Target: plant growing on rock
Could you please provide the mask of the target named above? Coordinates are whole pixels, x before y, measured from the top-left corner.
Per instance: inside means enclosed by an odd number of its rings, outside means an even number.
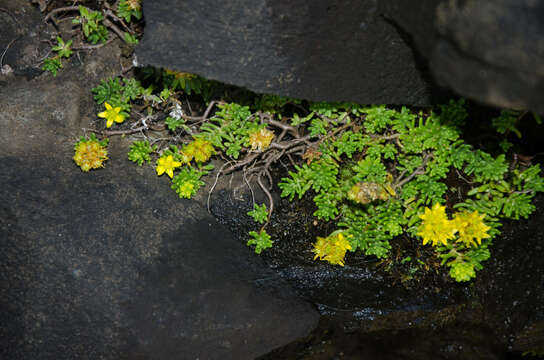
[[[44,22],[51,22],[56,26],[56,17],[58,14],[75,13],[79,14],[72,17],[72,23],[78,27],[69,35],[73,37],[65,43],[61,37],[57,36],[57,45],[52,45],[52,51],[56,51],[58,54],[43,61],[42,70],[50,72],[55,76],[63,66],[61,58],[69,58],[72,54],[73,50],[78,51],[92,50],[105,44],[113,38],[109,37],[112,33],[127,44],[133,45],[138,43],[138,39],[141,35],[141,31],[139,27],[139,23],[143,16],[141,9],[141,0],[120,0],[116,10],[106,1],[98,3],[102,7],[97,10],[93,10],[88,7],[80,5],[65,6],[53,9],[45,17]],[[71,48],[72,42],[76,40],[77,45]],[[40,7],[43,12],[45,7]]]
[[[436,247],[437,254],[450,269],[450,275],[458,281],[465,281],[475,276],[475,271],[482,268],[481,263],[489,257],[488,247],[497,234],[501,218],[527,217],[534,209],[530,202],[536,191],[542,191],[539,165],[509,170],[504,154],[494,157],[487,153],[474,149],[459,139],[460,129],[451,122],[444,124],[439,113],[413,114],[405,108],[397,111],[380,107],[355,107],[348,112],[343,108],[321,105],[313,108],[317,113],[326,114],[337,120],[325,117],[310,125],[323,130],[310,130],[310,139],[322,136],[310,162],[299,166],[280,182],[281,195],[291,199],[311,193],[317,209],[313,215],[322,220],[337,220],[337,225],[350,241],[352,251],[359,251],[382,258],[387,257],[391,248],[390,241],[399,236],[423,236],[423,243],[432,242]],[[471,190],[459,194],[456,198],[448,193],[447,177],[455,177]],[[444,202],[451,208],[466,209],[451,220],[446,216]],[[350,120],[353,115],[364,115],[364,120],[359,123]],[[532,178],[529,183],[523,182],[524,178]],[[426,206],[435,204],[431,209]]]
[[[72,53],[71,47],[72,43],[72,40],[70,40],[65,43],[63,39],[59,36],[57,36],[57,45],[53,46],[51,50],[58,53],[55,56],[45,59],[42,68],[42,70],[50,72],[54,76],[56,76],[59,69],[63,67],[61,59],[70,57]]]
[[[314,260],[318,258],[321,260],[325,260],[331,264],[336,265],[344,266],[344,258],[347,250],[352,250],[352,247],[350,243],[342,233],[341,231],[335,235],[333,234],[326,238],[318,237],[317,241],[314,245],[313,251],[315,254]]]
[[[255,245],[255,253],[259,254],[264,250],[273,246],[273,241],[272,241],[270,236],[266,231],[261,229],[258,233],[254,231],[250,231],[249,234],[251,238],[248,240],[247,245],[250,246]]]
[[[265,223],[268,219],[268,211],[266,205],[266,204],[257,205],[259,204],[254,203],[253,206],[253,210],[249,211],[247,214],[253,218],[255,222],[257,222],[261,224]]]
[[[89,138],[81,137],[74,147],[75,153],[73,157],[74,162],[80,167],[83,172],[87,172],[93,169],[104,167],[104,163],[108,158],[107,146],[109,141],[106,139],[99,141],[93,133]]]
[[[288,175],[277,184],[281,196],[292,200],[309,196],[315,205],[314,215],[317,221],[329,222],[335,230],[317,239],[313,246],[314,257],[335,265],[349,265],[349,252],[357,252],[382,259],[390,257],[393,242],[417,238],[422,246],[430,244],[437,257],[449,270],[450,276],[458,281],[471,280],[490,254],[489,250],[503,220],[525,218],[534,210],[532,199],[537,192],[544,191],[544,182],[538,165],[507,162],[504,154],[491,154],[466,144],[459,136],[467,116],[462,99],[439,107],[438,111],[412,112],[407,108],[391,109],[384,106],[363,106],[346,103],[303,103],[284,98],[251,102],[247,105],[233,102],[209,101],[199,117],[189,107],[183,107],[180,98],[188,96],[190,92],[163,70],[145,70],[144,74],[156,76],[162,83],[144,88],[134,80],[110,79],[94,90],[98,103],[113,102],[139,119],[126,129],[114,132],[102,131],[103,135],[140,134],[146,139],[133,145],[129,157],[140,164],[158,157],[157,174],[167,173],[178,196],[192,198],[204,183],[202,178],[215,168],[209,162],[214,157],[220,157],[225,163],[213,173],[216,178],[241,170],[246,184],[256,183],[268,199],[267,203],[255,207],[248,215],[261,225],[259,231],[250,231],[248,243],[258,254],[274,244],[266,229],[275,205],[271,192],[276,185],[270,172],[273,165],[280,163],[289,168]],[[253,108],[254,104],[268,104],[269,112]]]
[[[148,141],[136,141],[132,143],[130,150],[128,154],[128,159],[136,163],[141,167],[145,162],[149,163],[151,160],[151,154],[158,148],[155,146],[151,147]]]
[[[138,20],[142,19],[141,0],[120,0],[118,6],[117,11],[117,15],[122,18],[128,23],[130,23],[132,16]]]
[[[435,203],[432,209],[426,207],[424,214],[420,216],[422,223],[419,228],[418,236],[423,237],[423,245],[431,241],[433,246],[439,247],[440,255],[442,259],[442,264],[446,264],[450,269],[450,275],[458,281],[467,281],[476,276],[474,271],[482,269],[481,262],[488,259],[490,255],[486,247],[482,247],[482,239],[490,238],[488,231],[492,228],[484,223],[485,214],[480,214],[476,211],[471,212],[467,211],[455,212],[453,220],[449,220],[445,212],[445,207]],[[472,251],[473,246],[478,251]]]

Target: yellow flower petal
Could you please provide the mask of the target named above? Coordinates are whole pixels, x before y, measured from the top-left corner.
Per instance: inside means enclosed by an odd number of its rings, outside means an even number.
[[[108,103],[106,101],[105,106],[107,110],[111,110],[112,108],[112,106]]]
[[[344,258],[347,250],[351,250],[352,248],[350,244],[342,233],[340,233],[335,236],[329,236],[328,238],[324,238],[318,237],[316,242],[312,251],[315,253],[314,260],[318,258],[326,261],[332,264],[343,266],[345,263]]]
[[[425,245],[429,242],[432,242],[433,247],[439,244],[447,245],[449,240],[454,238],[457,231],[457,222],[448,219],[445,211],[445,207],[437,203],[430,209],[426,207],[423,215],[419,215],[423,221],[419,228],[417,235],[423,238],[423,245]]]
[[[76,163],[80,167],[82,171],[90,171],[88,170],[104,167],[103,162],[108,159],[107,154],[107,150],[104,145],[101,145],[96,139],[92,138],[90,139],[82,140],[76,145],[75,152],[73,159]]]
[[[105,118],[107,117],[107,113],[105,111],[100,113],[99,112],[98,117]]]
[[[106,123],[107,128],[110,128],[112,126],[113,122],[114,121],[110,118],[107,119],[107,125]]]
[[[181,166],[181,163],[174,160],[172,155],[169,155],[165,157],[164,156],[158,159],[157,164],[156,171],[159,176],[166,172],[170,178],[173,178],[173,170],[176,168]]]

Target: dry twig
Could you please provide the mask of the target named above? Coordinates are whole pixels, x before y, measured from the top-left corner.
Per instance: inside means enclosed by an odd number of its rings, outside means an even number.
[[[84,128],[83,130],[107,136],[126,135],[132,134],[144,131],[146,130],[161,131],[165,129],[164,126],[149,125],[145,125],[140,127],[132,129],[126,130],[118,130],[114,131],[106,130],[99,130]]]
[[[49,21],[50,19],[54,23],[56,24],[54,17],[54,15],[55,15],[62,12],[77,11],[79,11],[79,6],[67,6],[69,7],[65,7],[57,8],[51,11],[45,16],[44,21],[45,22]]]

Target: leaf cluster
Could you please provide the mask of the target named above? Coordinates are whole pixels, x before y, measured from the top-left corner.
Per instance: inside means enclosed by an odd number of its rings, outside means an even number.
[[[251,238],[248,240],[247,245],[250,246],[254,245],[255,249],[254,250],[256,254],[260,254],[264,250],[272,247],[273,243],[269,234],[264,230],[260,230],[260,232],[258,233],[254,231],[250,231],[249,234]]]
[[[272,114],[282,113],[287,105],[292,104],[300,104],[301,102],[300,100],[282,96],[267,94],[263,94],[255,98],[253,108],[258,111],[265,112]]]
[[[517,220],[521,217],[526,219],[535,209],[532,200],[537,192],[544,192],[544,179],[540,176],[541,170],[538,164],[523,169],[517,168],[512,171],[509,177],[505,176],[501,177],[474,187],[467,193],[468,197],[464,202],[455,205],[455,207],[478,211],[489,214],[491,218],[496,219],[500,217]]]
[[[143,15],[141,9],[140,0],[120,0],[117,10],[117,16],[123,18],[126,22],[130,22],[133,16],[136,20],[141,20]]]
[[[135,100],[140,97],[145,93],[145,89],[141,85],[139,81],[133,78],[128,79],[126,78],[121,79],[117,78],[111,78],[107,80],[102,80],[98,86],[92,89],[95,101],[99,104],[108,103],[114,107],[121,107],[123,115],[127,116],[131,109],[131,101]]]
[[[238,159],[243,147],[249,145],[249,133],[265,128],[266,124],[260,124],[258,120],[253,116],[248,106],[242,106],[236,103],[218,104],[219,109],[211,119],[200,127],[201,135],[215,147],[223,151],[228,156],[234,159]]]
[[[205,184],[201,179],[201,178],[209,173],[209,171],[213,169],[213,165],[207,165],[203,167],[198,169],[192,166],[188,165],[183,167],[177,175],[173,178],[171,188],[176,191],[176,192],[180,198],[185,198],[189,199],[197,193],[201,186]]]
[[[98,11],[94,11],[81,5],[79,7],[80,16],[71,21],[75,24],[81,24],[82,31],[85,36],[87,40],[93,44],[101,43],[105,43],[108,39],[109,32],[107,28],[102,23],[105,17]]]
[[[42,70],[50,72],[53,76],[57,75],[58,70],[64,67],[63,66],[61,59],[70,57],[73,51],[71,50],[72,40],[66,42],[59,36],[57,36],[57,45],[52,47],[52,51],[58,52],[55,56],[45,59],[42,68]]]
[[[162,82],[164,87],[174,91],[178,89],[189,95],[193,94],[199,94],[202,92],[205,82],[205,80],[199,76],[193,74],[168,70],[163,70],[162,74]]]
[[[177,118],[176,117],[168,116],[165,120],[165,124],[166,124],[168,129],[173,132],[180,128],[186,131],[190,128],[186,125],[186,120],[181,117]]]
[[[45,59],[41,69],[50,72],[55,78],[58,72],[63,66],[61,61],[59,57],[51,57],[53,58],[49,58]]]
[[[156,146],[151,147],[148,141],[136,141],[131,144],[130,150],[128,154],[128,159],[138,164],[138,166],[142,166],[145,162],[149,163],[151,160],[151,153],[157,150]]]
[[[520,121],[524,118],[527,113],[526,111],[524,112],[517,110],[510,110],[501,110],[500,115],[492,120],[491,124],[499,134],[504,134],[504,138],[500,144],[500,146],[505,152],[509,150],[513,145],[508,139],[510,134],[514,134],[518,139],[521,139],[522,135],[520,130],[517,127]],[[533,112],[533,117],[536,123],[540,125],[543,123],[539,115]]]
[[[282,196],[293,200],[311,192],[317,209],[313,215],[322,220],[338,220],[337,226],[349,235],[354,251],[361,250],[364,254],[385,258],[391,248],[390,242],[399,235],[417,236],[417,229],[421,221],[420,216],[427,205],[445,202],[448,188],[446,181],[451,174],[456,174],[459,181],[463,181],[473,189],[461,195],[466,200],[453,206],[485,214],[490,236],[475,247],[454,244],[451,249],[435,249],[450,269],[450,275],[459,282],[471,279],[489,255],[487,248],[499,231],[501,218],[526,218],[534,209],[532,198],[536,192],[544,190],[539,166],[533,166],[526,169],[510,169],[504,154],[495,157],[483,151],[474,149],[460,140],[460,129],[468,115],[460,99],[440,107],[440,113],[414,114],[404,107],[398,111],[377,106],[349,110],[341,104],[316,104],[310,110],[322,115],[316,123],[313,118],[295,121],[297,125],[307,126],[309,134],[320,138],[320,158],[308,164],[298,165],[279,184]],[[362,120],[360,126],[353,118],[355,112]]]
[[[257,205],[259,204],[254,203],[253,206],[253,210],[249,211],[247,214],[253,218],[255,222],[262,224],[268,219],[268,212],[267,208],[265,204]]]

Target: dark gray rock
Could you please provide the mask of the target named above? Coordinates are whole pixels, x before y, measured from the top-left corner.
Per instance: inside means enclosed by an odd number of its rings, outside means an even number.
[[[4,359],[196,359],[250,359],[307,334],[316,325],[318,314],[310,305],[298,299],[285,284],[269,273],[245,245],[238,242],[197,203],[179,200],[167,185],[152,175],[145,177],[125,161],[111,162],[106,169],[85,174],[76,169],[66,153],[66,160],[44,156],[28,157],[1,157],[0,164],[1,233],[2,245],[0,260],[2,343],[0,357]]]
[[[503,339],[513,350],[521,352],[532,350],[544,355],[544,230],[541,226],[544,222],[544,195],[536,196],[534,203],[537,209],[527,220],[506,224],[499,239],[495,240],[491,257],[484,265],[484,270],[479,273],[475,284],[476,293],[486,312],[485,320]]]
[[[137,52],[139,62],[199,74],[205,77],[245,87],[257,92],[272,93],[311,100],[352,101],[363,103],[405,103],[417,105],[428,104],[431,100],[430,86],[417,64],[412,50],[395,27],[383,18],[382,1],[373,0],[338,2],[325,0],[269,1],[265,0],[209,1],[191,1],[161,0],[157,1],[143,1],[146,25],[143,41]]]
[[[319,315],[315,309],[292,292],[287,284],[269,271],[260,258],[222,226],[197,202],[180,200],[164,178],[158,178],[151,167],[139,168],[127,160],[127,140],[111,139],[107,168],[83,174],[72,160],[74,143],[84,132],[81,128],[102,126],[90,90],[100,79],[119,72],[119,45],[113,42],[95,52],[92,57],[81,56],[82,61],[68,62],[56,78],[46,73],[29,80],[16,72],[0,77],[0,225],[0,359],[251,359],[308,334],[316,326]],[[0,26],[0,40],[7,38],[2,30],[13,25],[4,21]]]
[[[41,42],[40,33],[46,28],[46,24],[42,20],[43,18],[39,11],[32,5],[30,1],[18,0],[0,1],[0,81],[2,81],[2,77],[11,74],[18,74],[30,77],[38,75],[40,71],[37,67],[41,59],[47,55],[51,46],[45,42]]]
[[[13,154],[31,153],[38,151],[55,148],[67,151],[73,147],[73,143],[82,133],[81,128],[89,124],[93,105],[88,89],[83,89],[79,83],[70,80],[59,83],[48,80],[42,81],[35,80],[30,83],[23,79],[17,78],[12,78],[7,86],[0,86],[0,105],[2,109],[0,116],[0,125],[4,129],[0,133],[0,144],[4,153]]]
[[[418,105],[431,104],[442,96],[433,83],[437,82],[461,95],[502,107],[525,108],[544,113],[544,104],[541,100],[544,87],[544,1],[538,0],[480,2],[476,0],[459,1],[431,0],[420,1],[416,7],[410,2],[396,0],[338,1],[317,0],[275,1],[260,0],[214,1],[193,1],[157,0],[144,2],[146,29],[143,41],[137,52],[140,63],[173,68],[248,88],[255,91],[315,100]]]
[[[544,104],[541,99],[544,92],[544,2],[540,0],[530,0],[516,1],[505,0],[484,2],[475,0],[459,1],[445,1],[427,0],[416,8],[403,1],[393,2],[385,12],[405,31],[411,35],[418,49],[428,60],[433,74],[439,83],[452,89],[461,95],[502,107],[525,108],[544,113]]]

